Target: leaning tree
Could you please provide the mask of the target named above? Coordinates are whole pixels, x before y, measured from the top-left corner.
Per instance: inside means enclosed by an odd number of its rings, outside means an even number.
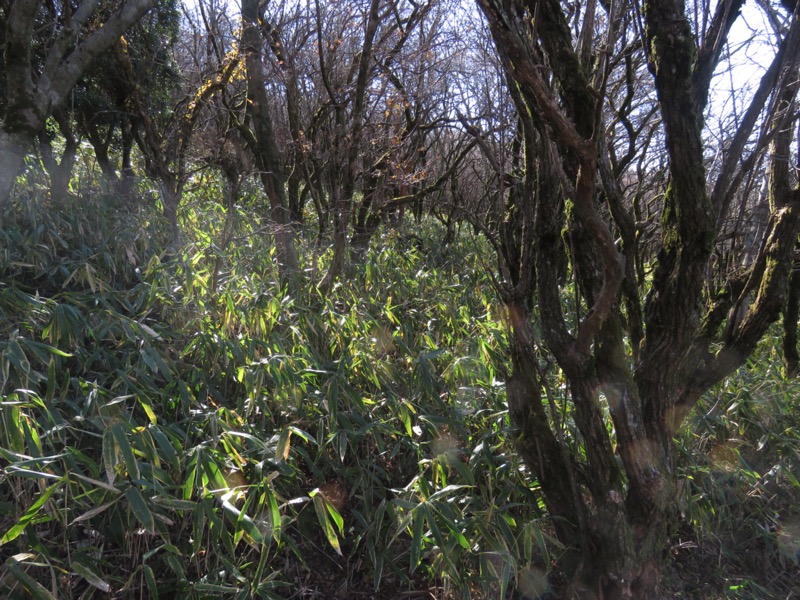
[[[517,156],[501,190],[506,217],[494,233],[500,268],[496,281],[511,325],[513,372],[507,382],[508,403],[519,453],[540,483],[556,534],[566,548],[559,566],[570,582],[563,591],[566,597],[654,598],[668,540],[679,517],[679,493],[673,436],[700,396],[742,364],[783,309],[800,221],[800,194],[789,169],[800,54],[800,16],[783,14],[772,62],[713,156],[706,123],[713,83],[745,0],[688,3],[683,0],[589,0],[583,5],[552,0],[477,0],[492,35],[519,118]],[[740,253],[728,258],[729,269],[714,268],[741,230],[730,229],[733,213],[759,206],[742,191],[751,171],[764,164],[764,201],[769,213],[746,261]],[[568,412],[554,411],[543,368],[554,362],[567,384],[570,406]],[[653,178],[646,167],[662,164],[664,176]],[[650,218],[641,219],[642,204],[649,206]],[[577,433],[569,432],[564,421],[571,420]]]

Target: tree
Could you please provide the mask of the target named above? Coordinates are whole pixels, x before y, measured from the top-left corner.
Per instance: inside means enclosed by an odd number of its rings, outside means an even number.
[[[286,179],[284,171],[283,157],[277,145],[266,89],[266,82],[263,64],[263,49],[265,45],[260,31],[259,24],[263,17],[264,5],[260,6],[258,0],[243,0],[241,10],[243,30],[242,35],[242,49],[244,53],[247,76],[247,116],[251,125],[245,136],[255,157],[263,187],[270,203],[270,219],[274,225],[274,234],[278,262],[282,269],[295,272],[299,266],[294,244],[285,189]]]
[[[728,132],[720,162],[709,169],[704,113],[726,42],[744,1],[728,0],[700,6],[707,18],[695,20],[680,0],[604,3],[589,0],[583,8],[551,0],[476,0],[490,28],[519,118],[516,175],[503,182],[505,225],[498,230],[499,293],[508,310],[512,336],[513,372],[507,383],[509,409],[520,454],[540,483],[558,536],[567,548],[559,565],[571,581],[564,591],[566,597],[654,598],[667,540],[677,521],[679,489],[672,438],[699,396],[740,366],[783,309],[794,247],[800,227],[800,190],[790,182],[787,159],[792,141],[800,39],[798,12],[789,18],[774,58],[733,131]],[[710,269],[715,254],[727,248],[723,224],[729,221],[734,197],[747,173],[768,152],[769,221],[756,243],[757,253],[749,263],[734,256],[738,268],[726,271]],[[660,156],[666,169],[663,184],[654,183],[649,203],[659,202],[658,222],[636,222],[636,162]],[[571,407],[567,416],[549,408],[541,390],[548,390],[542,359],[553,360],[568,384]],[[658,105],[632,110],[633,97],[618,91],[632,88],[638,65],[646,65]],[[643,254],[639,239],[647,237],[655,255]],[[567,287],[574,284],[574,307],[567,309]],[[564,420],[573,419],[576,432],[572,436]]]
[[[113,46],[126,30],[134,24],[155,4],[156,0],[128,0],[101,22],[96,0],[85,0],[74,6],[67,2],[51,4],[52,13],[43,8],[40,0],[11,0],[8,5],[5,21],[5,53],[6,97],[0,138],[0,217],[11,194],[15,179],[25,157],[50,115],[64,103],[72,89],[96,57]],[[35,67],[34,45],[43,45],[41,65]],[[51,27],[35,27],[39,18],[52,19]],[[46,39],[41,39],[42,31],[53,31],[53,35]]]

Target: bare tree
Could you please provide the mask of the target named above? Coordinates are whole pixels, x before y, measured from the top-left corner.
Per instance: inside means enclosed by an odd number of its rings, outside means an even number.
[[[267,95],[264,67],[262,63],[265,45],[259,27],[265,7],[256,0],[242,0],[242,21],[243,25],[242,42],[247,74],[247,114],[251,124],[252,134],[246,137],[255,156],[261,180],[270,203],[270,218],[274,225],[274,235],[276,243],[278,261],[282,268],[291,271],[297,271],[298,262],[293,240],[293,232],[291,228],[285,188],[286,178],[284,171],[284,160],[277,144]]]
[[[705,117],[712,83],[743,0],[698,3],[696,15],[681,0],[564,4],[556,0],[476,0],[486,17],[519,119],[518,141],[512,148],[511,164],[519,164],[519,177],[507,177],[503,189],[506,228],[499,229],[497,287],[509,313],[514,371],[507,383],[509,408],[520,454],[539,481],[557,533],[566,548],[559,566],[571,582],[563,591],[566,597],[655,598],[666,542],[678,518],[679,489],[672,438],[700,395],[741,365],[783,308],[793,250],[800,226],[800,192],[787,173],[798,80],[800,21],[796,12],[786,23],[769,67],[732,129],[724,132],[724,155],[711,169]],[[756,256],[728,271],[709,268],[727,240],[723,227],[735,209],[732,201],[752,167],[763,159],[768,167],[768,223],[758,235]],[[542,354],[552,359],[568,383],[574,433],[558,410],[540,367]],[[647,163],[657,169],[645,186],[636,181]],[[641,83],[654,92],[656,104],[635,93]]]

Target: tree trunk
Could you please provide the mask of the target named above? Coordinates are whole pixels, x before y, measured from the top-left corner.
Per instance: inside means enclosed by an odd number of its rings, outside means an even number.
[[[178,243],[180,236],[180,231],[178,221],[178,210],[182,196],[182,186],[176,177],[164,176],[157,181],[160,189],[164,215],[167,219],[169,225],[173,243]]]
[[[347,264],[349,247],[348,240],[348,232],[350,216],[350,199],[344,199],[340,197],[332,201],[333,209],[333,258],[325,275],[319,285],[320,290],[323,296],[328,294],[337,278],[341,276]]]
[[[246,58],[247,92],[247,112],[253,126],[252,146],[259,169],[259,174],[270,204],[270,219],[272,223],[278,264],[282,273],[286,274],[297,271],[299,267],[290,215],[287,205],[283,159],[278,148],[270,115],[262,57],[263,42],[259,27],[261,14],[258,0],[243,0],[241,10],[243,25],[242,42]]]
[[[665,544],[676,523],[678,513],[675,509],[674,484],[670,472],[654,472],[636,480],[636,472],[644,470],[632,467],[626,491],[605,433],[605,425],[599,416],[599,390],[604,389],[609,406],[630,401],[631,390],[601,384],[590,369],[570,377],[571,396],[576,409],[575,420],[586,446],[586,462],[576,463],[564,439],[566,425],[559,414],[554,393],[538,368],[539,360],[533,341],[528,310],[509,299],[506,303],[512,335],[511,352],[513,372],[506,384],[509,411],[516,449],[539,483],[558,538],[567,547],[552,575],[554,580],[568,582],[559,592],[566,598],[633,599],[656,597],[660,568],[666,559]],[[633,462],[641,459],[632,455],[647,442],[632,443],[621,433],[618,439],[623,462]],[[547,405],[543,402],[542,389],[546,391]],[[663,457],[654,462],[668,462]]]
[[[54,154],[51,139],[45,131],[39,132],[40,149],[42,161],[50,177],[50,195],[51,201],[59,202],[63,200],[68,192],[69,184],[72,174],[77,152],[77,143],[68,118],[61,109],[54,112],[55,119],[64,138],[65,144],[64,150],[60,161],[57,160]]]

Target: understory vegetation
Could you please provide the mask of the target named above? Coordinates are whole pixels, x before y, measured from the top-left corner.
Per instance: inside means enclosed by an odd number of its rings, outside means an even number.
[[[555,577],[551,571],[564,549],[553,536],[538,484],[516,454],[504,393],[509,367],[506,314],[494,291],[485,263],[493,255],[485,240],[465,226],[445,245],[446,229],[431,217],[405,221],[376,235],[364,261],[354,263],[325,295],[315,288],[331,257],[315,245],[313,222],[297,232],[302,277],[280,280],[267,220],[258,219],[258,193],[249,189],[234,208],[215,202],[215,187],[206,185],[192,192],[181,215],[180,241],[154,207],[126,205],[98,189],[68,194],[60,204],[26,198],[10,207],[0,243],[0,565],[0,596],[7,598],[326,598],[342,597],[545,598]],[[778,331],[767,337],[742,371],[706,395],[678,434],[683,521],[672,540],[663,590],[666,598],[788,598],[800,593],[796,576],[800,554],[800,384],[781,375]],[[539,364],[550,409],[572,448],[581,446],[564,380],[544,356]]]

